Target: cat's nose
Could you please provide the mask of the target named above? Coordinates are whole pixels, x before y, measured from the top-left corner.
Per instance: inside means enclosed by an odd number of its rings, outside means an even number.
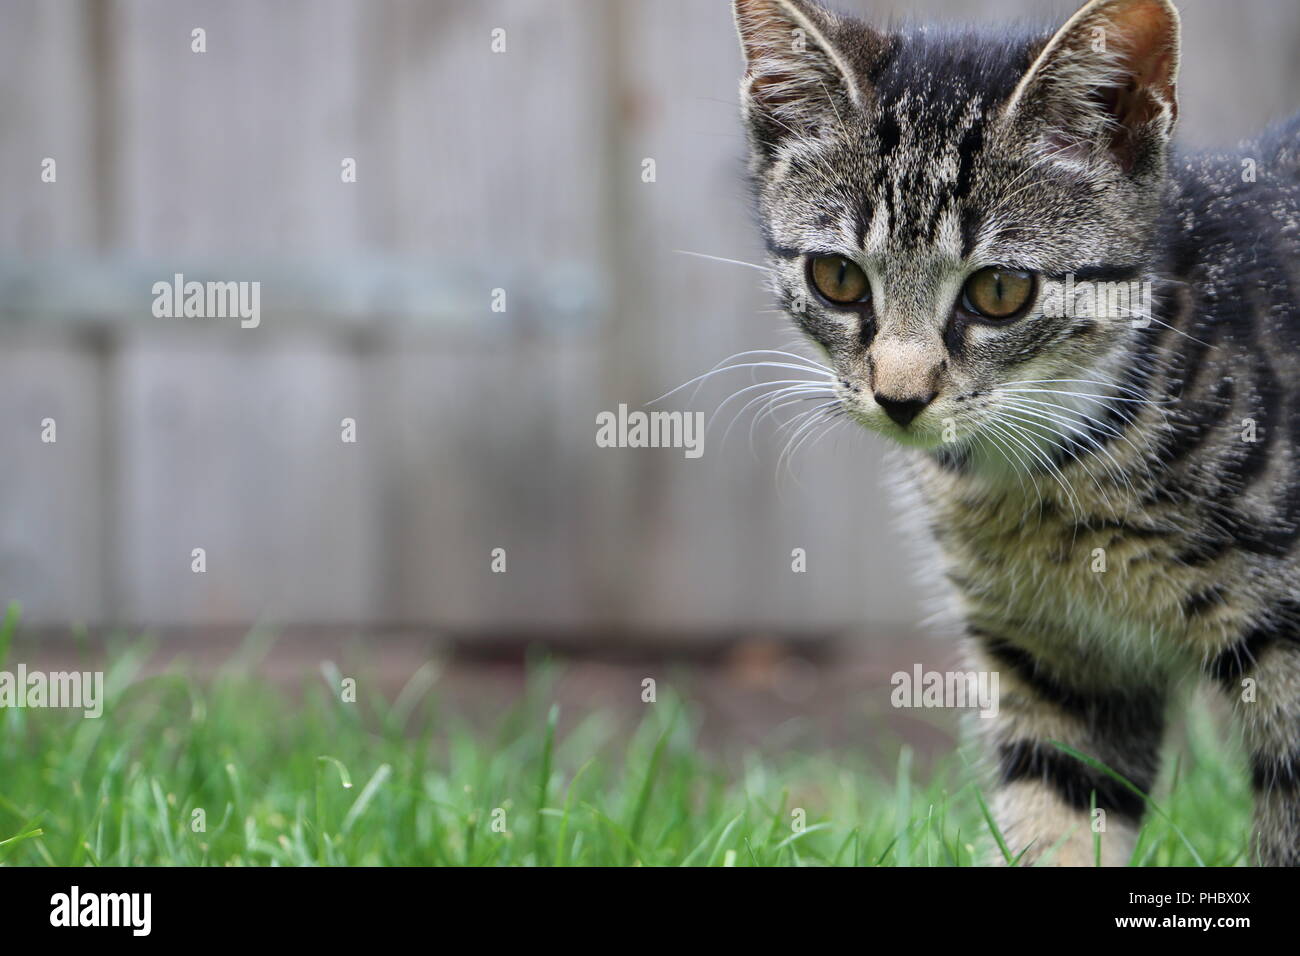
[[[937,391],[923,398],[895,398],[879,393],[874,393],[875,400],[888,416],[901,427],[905,427],[936,397]]]

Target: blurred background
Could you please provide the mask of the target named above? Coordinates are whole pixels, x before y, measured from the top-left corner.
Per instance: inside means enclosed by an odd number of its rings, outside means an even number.
[[[0,597],[21,601],[25,631],[49,636],[143,630],[197,644],[264,625],[309,641],[359,633],[379,641],[439,638],[471,651],[542,641],[577,651],[706,654],[730,647],[794,646],[811,662],[836,641],[869,656],[921,631],[926,609],[882,480],[882,449],[844,427],[796,458],[797,482],[776,475],[785,433],[762,424],[751,452],[745,420],[723,448],[718,426],[695,461],[675,449],[598,449],[596,414],[642,404],[744,349],[788,347],[795,337],[752,269],[681,255],[676,249],[757,263],[762,255],[747,205],[737,95],[742,60],[724,0],[522,0],[487,2],[320,0],[0,0]],[[1227,144],[1297,107],[1300,6],[1292,0],[1184,0],[1181,135],[1187,145]],[[235,319],[155,318],[152,285],[178,273],[188,280],[260,281],[261,326],[243,330]],[[1036,0],[854,1],[839,6],[868,16],[1065,20],[1076,4]],[[661,407],[706,411],[752,378],[735,371],[691,401],[689,388]],[[899,651],[906,661],[942,659],[947,647]],[[340,441],[340,421],[357,420],[357,443]],[[791,572],[792,548],[806,549],[807,573]],[[192,549],[206,549],[206,573],[191,571]],[[57,421],[57,442],[41,442],[44,418]],[[505,549],[507,573],[492,573],[494,548]],[[191,52],[195,28],[205,30],[206,53]],[[56,160],[56,182],[41,180],[45,159]],[[506,312],[492,311],[495,289],[506,290]],[[355,160],[356,183],[341,181],[346,159]],[[761,650],[740,665],[765,666]]]

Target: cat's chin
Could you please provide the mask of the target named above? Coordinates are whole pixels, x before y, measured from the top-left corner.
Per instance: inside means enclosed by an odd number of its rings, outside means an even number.
[[[942,429],[930,429],[923,426],[910,425],[904,428],[888,421],[878,421],[860,414],[853,414],[854,418],[862,428],[885,439],[898,446],[919,451],[934,452],[952,444],[945,440]]]
[[[935,452],[951,445],[950,441],[945,443],[941,431],[930,432],[925,430],[906,429],[894,427],[877,427],[872,429],[896,444],[909,449],[928,452]]]

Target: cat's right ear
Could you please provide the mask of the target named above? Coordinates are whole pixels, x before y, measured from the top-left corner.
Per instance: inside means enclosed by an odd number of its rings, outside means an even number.
[[[741,84],[742,110],[758,147],[772,151],[784,137],[816,135],[820,129],[842,123],[847,115],[863,104],[866,93],[839,43],[846,22],[808,0],[734,0],[735,20],[746,62],[746,72]],[[852,24],[856,31],[867,31],[860,24]]]

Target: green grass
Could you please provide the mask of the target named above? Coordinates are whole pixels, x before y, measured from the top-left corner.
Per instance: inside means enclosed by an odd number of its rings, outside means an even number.
[[[911,752],[900,748],[896,774],[868,770],[855,753],[709,755],[700,747],[693,708],[662,693],[635,727],[606,713],[559,714],[550,700],[554,671],[538,667],[526,694],[491,730],[473,729],[442,707],[432,670],[422,671],[390,702],[361,686],[357,703],[343,703],[327,692],[339,675],[308,678],[294,695],[251,677],[259,651],[256,643],[212,679],[199,683],[181,672],[137,680],[149,647],[137,643],[113,655],[104,717],[96,720],[57,710],[0,710],[0,864],[9,865],[751,865],[969,865],[997,848],[973,774],[958,757],[915,780]],[[1190,727],[1134,855],[1139,864],[1223,865],[1243,862],[1248,813],[1246,789],[1239,767],[1223,756],[1203,716]],[[0,633],[0,668],[14,621],[12,613]],[[206,813],[206,830],[195,832],[195,809]]]

